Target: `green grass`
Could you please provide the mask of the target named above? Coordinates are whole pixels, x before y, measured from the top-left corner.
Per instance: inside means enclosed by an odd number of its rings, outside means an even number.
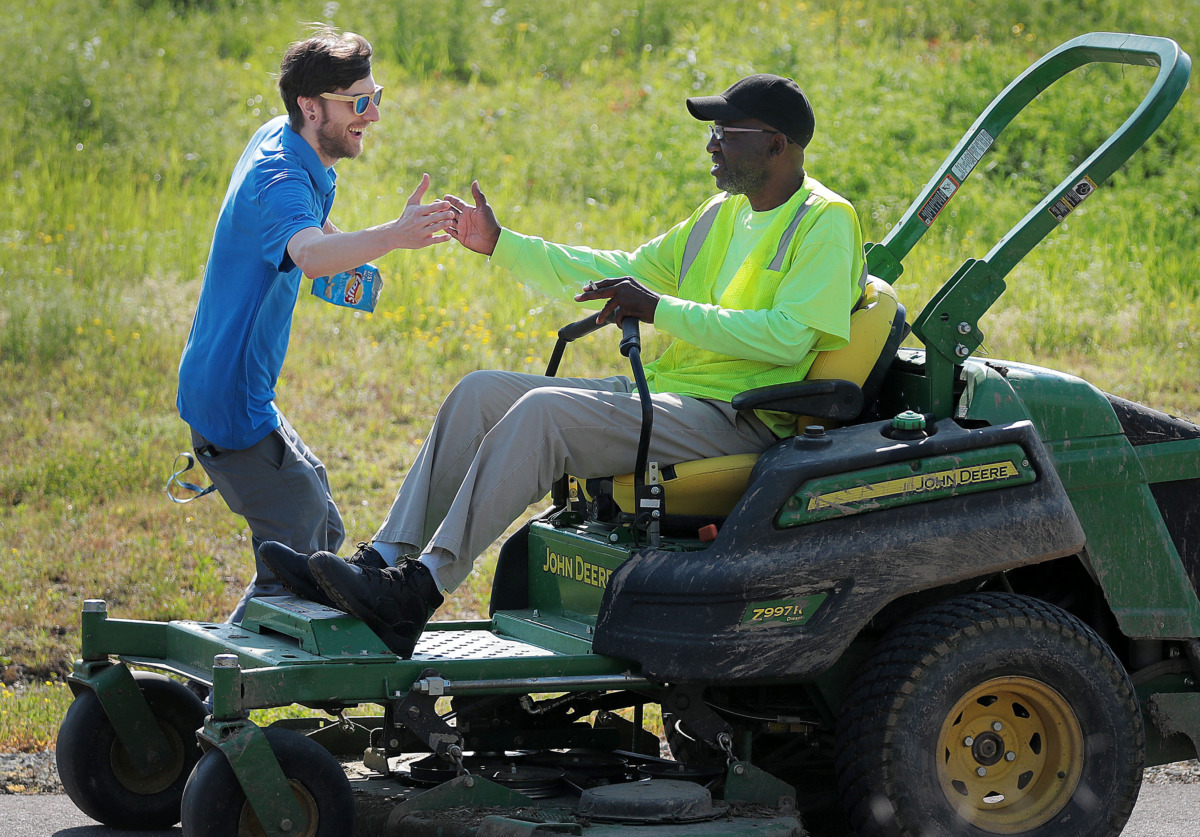
[[[84,598],[103,597],[116,617],[221,618],[230,610],[249,574],[248,530],[215,496],[180,508],[160,490],[188,433],[174,412],[175,369],[194,307],[215,214],[233,162],[256,125],[282,109],[271,82],[283,48],[308,21],[327,19],[372,38],[386,104],[362,158],[341,164],[335,221],[348,230],[397,214],[423,171],[432,174],[435,192],[465,193],[478,177],[504,224],[556,240],[631,248],[683,217],[712,190],[701,126],[682,107],[687,95],[715,92],[752,70],[794,75],[813,99],[819,121],[807,168],[858,206],[868,239],[879,241],[983,107],[1029,62],[1085,30],[1171,35],[1193,53],[1200,45],[1200,0],[1157,5],[1123,0],[911,3],[678,0],[590,0],[569,4],[492,0],[321,2],[250,0],[20,0],[8,16],[0,60],[20,70],[0,92],[0,424],[0,679],[21,688],[0,695],[0,746],[35,748],[48,743],[67,698],[61,680],[78,648],[78,614]],[[575,313],[523,291],[475,254],[446,246],[380,259],[386,282],[380,309],[370,317],[332,308],[302,294],[279,393],[281,407],[326,464],[352,540],[368,537],[382,517],[443,396],[464,373],[480,367],[541,371],[554,329]],[[1078,373],[1105,389],[1194,419],[1200,416],[1195,373],[1197,296],[1193,268],[1200,204],[1200,106],[1193,86],[1150,144],[1009,275],[1009,291],[983,322],[988,353]],[[981,256],[1051,187],[1125,119],[1153,78],[1146,68],[1089,67],[1051,89],[1012,125],[909,260],[898,285],[912,314],[965,258]],[[596,337],[567,356],[570,373],[605,374],[623,368],[610,338]],[[492,554],[444,611],[447,617],[474,615],[486,609]]]

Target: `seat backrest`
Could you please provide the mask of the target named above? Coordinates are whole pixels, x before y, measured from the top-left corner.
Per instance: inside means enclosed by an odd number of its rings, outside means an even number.
[[[805,380],[849,380],[861,386],[866,383],[881,360],[890,364],[891,358],[885,352],[895,329],[897,313],[902,310],[897,294],[890,284],[875,277],[868,277],[861,299],[851,315],[849,344],[842,348],[818,353]]]
[[[848,380],[858,384],[863,391],[866,408],[874,404],[887,371],[907,331],[905,310],[891,284],[869,276],[863,294],[851,315],[849,344],[843,348],[819,352],[805,380]],[[745,491],[757,454],[741,454],[683,463],[663,471],[667,515],[725,517]],[[621,509],[633,509],[633,474],[624,474],[613,479],[613,498]],[[829,420],[801,416],[798,426],[802,428],[809,424],[831,425]]]
[[[905,317],[906,313],[894,288],[884,280],[871,276],[867,280],[863,293],[850,318],[850,336],[848,344],[842,348],[818,353],[806,377],[805,381],[828,380],[847,380],[859,385],[863,392],[865,409],[870,409],[877,398],[884,377],[908,329]],[[810,424],[820,424],[829,428],[831,421],[823,419],[801,416],[796,426],[802,428]]]

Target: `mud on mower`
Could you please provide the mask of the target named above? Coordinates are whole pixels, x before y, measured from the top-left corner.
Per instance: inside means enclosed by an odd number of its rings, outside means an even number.
[[[255,599],[240,625],[110,619],[103,600],[85,603],[81,654],[70,681],[76,696],[58,735],[58,763],[65,789],[86,814],[116,827],[157,829],[182,820],[185,835],[520,835],[801,834],[804,827],[875,835],[1117,835],[1133,808],[1144,765],[1195,757],[1200,739],[1200,427],[1104,393],[1076,377],[1025,364],[975,359],[981,317],[1001,295],[1010,269],[1145,141],[1171,110],[1186,85],[1191,61],[1170,39],[1094,33],[1068,42],[1038,61],[999,95],[968,131],[884,242],[867,247],[871,279],[853,317],[851,346],[822,357],[806,383],[739,395],[739,408],[793,411],[807,429],[760,455],[661,468],[645,459],[652,417],[647,409],[636,476],[582,484],[566,476],[554,490],[553,504],[502,545],[488,620],[430,623],[411,660],[397,659],[359,620],[296,598]],[[910,328],[925,349],[899,348],[908,326],[891,286],[906,255],[1014,116],[1055,80],[1092,61],[1158,67],[1156,81],[1132,115],[982,259],[966,261],[924,308]],[[325,710],[332,719],[285,721],[261,729],[248,710],[293,704]],[[550,364],[554,374],[567,344],[593,327],[585,320],[562,329]],[[660,707],[673,760],[643,723],[654,704]],[[622,343],[645,399],[635,328]],[[211,685],[210,713],[178,678]],[[382,717],[345,716],[358,705],[379,705]],[[350,778],[341,761],[362,760]]]

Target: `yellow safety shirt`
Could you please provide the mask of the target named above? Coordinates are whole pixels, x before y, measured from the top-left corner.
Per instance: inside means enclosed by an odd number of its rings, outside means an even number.
[[[630,253],[559,244],[503,230],[491,260],[549,295],[570,299],[587,281],[630,275],[661,296],[655,312],[655,327],[673,338],[663,354],[645,367],[651,390],[728,401],[741,391],[765,385],[803,380],[817,352],[843,347],[849,338],[849,317],[866,276],[861,228],[852,205],[808,176],[801,189],[779,208],[755,213],[744,196],[722,194],[709,199],[686,220]],[[757,413],[779,437],[795,433],[794,417],[761,411]]]

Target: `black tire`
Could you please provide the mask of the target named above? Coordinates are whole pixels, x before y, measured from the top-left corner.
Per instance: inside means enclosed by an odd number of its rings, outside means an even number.
[[[865,662],[852,686],[839,723],[836,764],[839,793],[857,834],[921,837],[1017,834],[1029,837],[1114,837],[1122,831],[1139,793],[1146,741],[1138,702],[1128,675],[1111,650],[1091,628],[1063,610],[1036,599],[1008,594],[973,594],[934,605],[892,629]]]
[[[179,822],[184,787],[201,754],[195,735],[206,714],[200,700],[183,685],[162,675],[139,671],[132,673],[171,748],[171,759],[148,775],[142,775],[134,768],[96,694],[89,690],[80,693],[70,706],[59,729],[56,751],[57,768],[64,788],[75,805],[88,816],[114,828],[144,830],[167,828]]]
[[[308,827],[294,832],[294,837],[346,837],[354,832],[354,802],[349,780],[337,760],[323,747],[302,734],[288,729],[268,728],[263,731],[308,820]],[[183,796],[182,819],[184,837],[250,837],[263,834],[262,827],[224,753],[217,748],[211,748],[200,760],[187,783]]]

